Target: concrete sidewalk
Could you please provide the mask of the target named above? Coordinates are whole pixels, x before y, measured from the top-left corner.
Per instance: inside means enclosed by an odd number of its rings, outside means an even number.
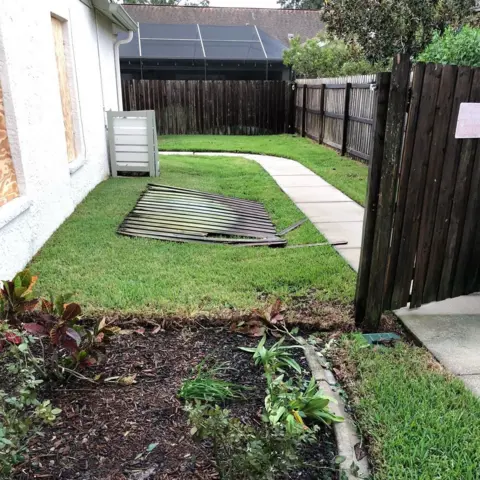
[[[298,162],[284,158],[260,155],[210,152],[196,152],[200,156],[225,156],[240,157],[256,161],[268,172],[281,188],[329,241],[348,240],[347,246],[334,247],[354,270],[358,271],[361,244],[364,209],[359,205],[313,172]],[[406,327],[446,368],[463,380],[467,387],[480,397],[480,293],[428,304],[416,309],[403,308],[395,312]],[[195,155],[195,152],[159,152],[164,155]]]
[[[298,162],[289,159],[264,155],[206,152],[197,152],[196,155],[203,156],[221,156],[240,157],[256,161],[269,173],[279,186],[325,237],[330,242],[345,240],[349,243],[344,246],[334,247],[356,272],[359,264],[363,219],[363,208],[344,194],[307,168]],[[158,152],[162,155],[195,155],[195,152]]]
[[[407,329],[451,372],[461,378],[464,382],[476,395],[480,397],[480,294],[472,294],[442,301],[429,303],[416,309],[403,308],[395,312]]]

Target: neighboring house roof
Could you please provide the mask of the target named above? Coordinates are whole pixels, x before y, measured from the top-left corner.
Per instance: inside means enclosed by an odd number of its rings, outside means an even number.
[[[286,46],[289,44],[289,34],[298,35],[303,40],[314,37],[325,27],[320,18],[320,12],[313,10],[267,9],[257,8],[206,7],[168,6],[136,5],[124,5],[122,5],[134,20],[140,23],[179,24],[224,25],[255,25]]]

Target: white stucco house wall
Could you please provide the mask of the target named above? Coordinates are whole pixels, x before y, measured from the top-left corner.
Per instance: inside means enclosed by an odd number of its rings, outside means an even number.
[[[121,99],[117,88],[119,76],[117,32],[136,31],[136,24],[121,6],[110,0],[14,0],[1,2],[0,23],[0,90],[3,94],[3,115],[0,109],[0,195],[2,186],[6,191],[0,206],[0,279],[10,279],[23,268],[53,233],[92,189],[109,175],[109,167],[106,128],[106,110],[121,110]],[[51,27],[60,25],[60,36],[63,40],[63,58],[66,74],[62,86],[58,53],[62,45],[55,42]],[[67,147],[65,109],[69,110],[73,146]],[[2,136],[2,115],[4,127]]]

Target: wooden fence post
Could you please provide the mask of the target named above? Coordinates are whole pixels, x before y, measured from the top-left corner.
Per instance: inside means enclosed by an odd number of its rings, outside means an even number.
[[[363,227],[362,244],[359,267],[357,278],[355,301],[355,321],[358,326],[364,320],[367,299],[370,273],[370,261],[372,257],[373,243],[374,238],[381,170],[384,150],[385,135],[390,81],[390,73],[380,73],[376,75],[376,99],[373,128],[373,149],[369,164],[367,197]]]
[[[298,85],[294,82],[288,82],[288,111],[287,116],[286,129],[285,133],[295,134],[296,112],[296,97],[298,90]]]
[[[401,158],[404,129],[405,117],[409,89],[411,64],[409,55],[403,54],[395,58],[391,79],[385,136],[384,152],[382,161],[376,220],[374,228],[374,237],[370,267],[369,284],[365,314],[363,325],[365,329],[371,331],[377,329],[383,312],[384,292],[384,287],[394,210],[399,167]]]
[[[189,120],[190,112],[189,89],[189,84],[188,80],[186,80],[184,86],[184,104],[186,119],[185,134],[188,134],[190,130],[190,118]]]
[[[326,84],[322,83],[320,89],[320,101],[319,122],[319,144],[323,143],[324,126],[324,122],[325,100],[325,85]]]
[[[346,83],[345,86],[344,112],[342,130],[342,138],[341,149],[340,153],[343,157],[346,153],[347,143],[348,128],[349,110],[350,97],[351,87],[351,83]]]
[[[307,84],[303,84],[303,94],[302,113],[302,117],[301,136],[305,138],[306,128],[306,112],[307,92],[307,88],[308,90]]]

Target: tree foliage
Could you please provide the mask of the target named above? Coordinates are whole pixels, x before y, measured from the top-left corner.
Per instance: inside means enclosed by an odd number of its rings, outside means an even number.
[[[386,65],[373,64],[367,61],[358,48],[354,45],[348,45],[344,42],[339,40],[329,39],[324,35],[320,35],[303,43],[303,45],[298,37],[292,40],[290,49],[284,52],[284,63],[292,67],[298,76],[309,78],[332,77],[348,75],[365,74],[378,72],[386,69]]]
[[[450,25],[457,26],[468,16],[475,0],[327,0],[321,17],[327,24],[328,31],[335,36],[344,40],[349,43],[354,42],[358,43],[363,50],[367,59],[373,62],[386,60],[398,53],[404,53],[415,55],[422,51],[431,41],[436,30],[442,32]]]
[[[436,32],[430,45],[418,56],[418,60],[422,62],[428,62],[469,66],[474,67],[480,67],[480,29],[469,27],[464,27],[460,30],[456,30],[452,28],[447,28],[443,34]]]
[[[288,9],[299,9],[318,10],[322,8],[324,4],[324,0],[278,0],[277,2],[281,8]]]

